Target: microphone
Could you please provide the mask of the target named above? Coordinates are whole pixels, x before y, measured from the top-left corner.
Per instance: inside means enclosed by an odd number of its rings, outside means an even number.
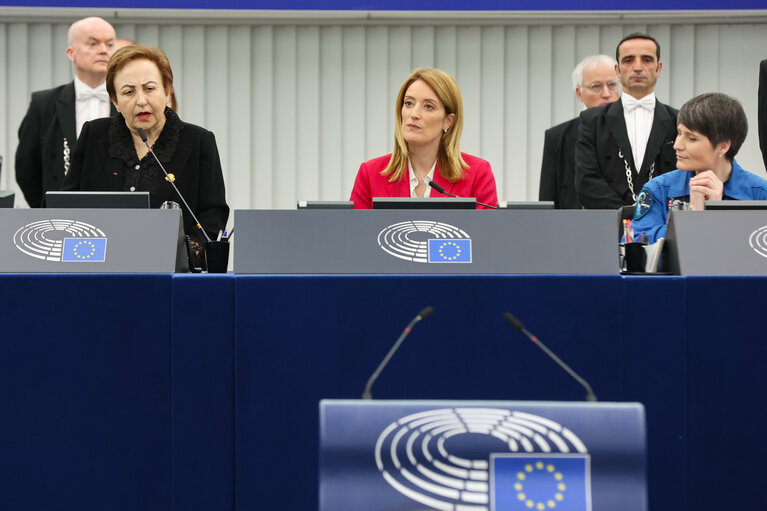
[[[447,196],[455,198],[462,198],[458,196],[447,192],[446,192],[444,188],[432,180],[429,180],[428,185],[435,190],[440,193]],[[493,209],[499,209],[499,206],[493,206],[477,201],[476,202],[477,204]]]
[[[404,329],[400,336],[368,380],[362,395],[362,399],[366,399],[368,400],[372,398],[371,390],[372,386],[401,344],[411,331],[412,327],[418,322],[426,318],[432,314],[435,309],[431,306],[427,306],[416,315]]]
[[[149,153],[151,153],[165,175],[165,179],[171,184],[195,222],[197,227],[199,228],[207,242],[211,242],[211,240],[205,232],[196,216],[175,184],[175,177],[173,174],[169,174],[164,167],[148,142],[147,136],[143,128],[139,127],[137,130],[140,137],[147,147]]]
[[[587,390],[586,401],[597,401],[597,398],[588,382],[587,382],[575,372],[555,354],[541,341],[524,327],[524,325],[515,317],[511,313],[506,312],[503,317],[515,328],[521,332],[537,345],[573,378]]]

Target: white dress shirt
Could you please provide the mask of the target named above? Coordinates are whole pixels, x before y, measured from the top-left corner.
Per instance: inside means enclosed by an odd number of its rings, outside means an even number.
[[[88,86],[77,77],[75,77],[74,82],[76,98],[76,134],[79,138],[82,127],[85,122],[99,118],[110,116],[110,102],[105,83],[103,83],[94,89]]]
[[[642,168],[643,161],[653,122],[656,100],[654,92],[638,100],[628,94],[623,94],[621,98],[622,100],[627,131],[637,172]]]
[[[415,190],[418,185],[418,179],[413,170],[410,160],[408,159],[409,178],[410,190],[410,198],[417,198]],[[427,185],[429,181],[433,180],[434,175],[436,166],[436,160],[429,171],[425,177],[424,175],[423,181],[426,186],[423,197],[426,198],[430,197],[431,187]]]

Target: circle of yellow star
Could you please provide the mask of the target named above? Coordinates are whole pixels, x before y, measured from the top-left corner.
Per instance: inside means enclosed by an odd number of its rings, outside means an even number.
[[[87,240],[81,240],[76,243],[73,249],[73,254],[79,259],[88,259],[94,255],[96,251],[95,244]],[[86,246],[82,248],[84,248],[86,252],[89,247],[90,249],[90,253],[80,253],[78,249],[80,249],[82,244]]]
[[[523,471],[518,472],[516,476],[517,481],[514,485],[517,495],[518,500],[522,501],[528,509],[535,509],[539,511],[556,508],[557,503],[564,500],[564,493],[566,490],[566,485],[562,481],[564,477],[562,473],[557,471],[553,464],[546,464],[540,461],[533,463],[524,464]],[[530,499],[524,491],[524,486],[523,481],[527,480],[527,475],[535,472],[539,472],[543,474],[549,475],[557,482],[556,487],[556,491],[552,498],[542,501]]]

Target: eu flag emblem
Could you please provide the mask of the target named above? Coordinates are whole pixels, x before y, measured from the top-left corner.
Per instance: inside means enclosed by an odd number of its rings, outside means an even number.
[[[471,239],[428,239],[428,263],[472,263],[471,243]]]
[[[107,238],[65,238],[64,240],[61,261],[70,262],[104,262],[106,255],[106,248]]]
[[[494,511],[543,511],[547,510],[566,511],[591,511],[590,460],[589,455],[577,454],[540,454],[525,453],[520,455],[510,454],[496,454],[491,457],[492,470],[491,491]]]

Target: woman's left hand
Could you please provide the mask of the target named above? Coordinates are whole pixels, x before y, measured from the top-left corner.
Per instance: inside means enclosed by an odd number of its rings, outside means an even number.
[[[713,171],[708,170],[694,176],[690,180],[690,206],[692,210],[701,211],[705,209],[705,200],[721,200],[723,195],[723,182],[717,177]]]

